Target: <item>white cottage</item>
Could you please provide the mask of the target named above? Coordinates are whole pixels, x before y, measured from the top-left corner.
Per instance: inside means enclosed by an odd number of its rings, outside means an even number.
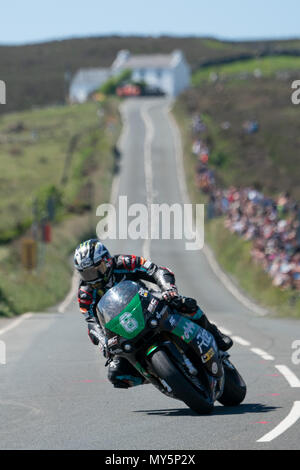
[[[133,55],[127,50],[120,50],[111,68],[112,74],[117,74],[127,69],[132,70],[132,77],[134,81],[144,81],[149,87],[157,87],[167,95],[175,97],[190,85],[190,68],[186,61],[182,51],[176,50],[169,54]]]
[[[107,81],[111,74],[110,69],[108,68],[90,68],[88,69],[81,69],[77,71],[71,82],[69,93],[69,99],[71,103],[83,103],[88,99],[89,95],[98,89]]]

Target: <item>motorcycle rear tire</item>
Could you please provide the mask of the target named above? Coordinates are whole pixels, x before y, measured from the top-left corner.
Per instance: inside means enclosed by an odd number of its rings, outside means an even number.
[[[244,399],[246,395],[247,388],[245,383],[238,371],[234,367],[233,369],[224,364],[225,381],[224,385],[224,389],[222,394],[218,401],[225,406],[236,406],[240,404]]]

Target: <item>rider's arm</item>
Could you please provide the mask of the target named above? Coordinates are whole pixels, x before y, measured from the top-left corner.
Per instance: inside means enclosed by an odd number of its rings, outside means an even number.
[[[176,289],[174,273],[165,267],[160,267],[151,261],[144,258],[133,255],[117,255],[115,258],[115,266],[114,273],[125,274],[127,278],[134,280],[139,280],[139,279],[151,282],[157,285],[163,292]]]
[[[105,340],[105,335],[101,327],[96,314],[96,305],[98,300],[97,296],[96,291],[81,283],[79,287],[78,294],[78,299],[80,311],[83,315],[88,325],[88,334],[93,344],[98,345],[100,343],[104,344]]]

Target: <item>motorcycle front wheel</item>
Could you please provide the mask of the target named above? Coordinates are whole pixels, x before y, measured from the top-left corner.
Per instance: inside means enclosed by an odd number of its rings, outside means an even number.
[[[202,392],[196,390],[195,386],[185,377],[176,365],[170,358],[165,351],[158,350],[151,356],[151,363],[155,373],[169,385],[174,395],[194,411],[200,414],[207,414],[211,413],[214,407],[213,403],[208,401],[201,393]]]

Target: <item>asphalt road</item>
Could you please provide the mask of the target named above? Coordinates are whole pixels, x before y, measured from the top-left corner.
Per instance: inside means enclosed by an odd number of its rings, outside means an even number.
[[[0,340],[6,344],[6,364],[0,364],[0,449],[171,449],[175,450],[214,449],[299,449],[300,413],[299,406],[300,366],[292,362],[292,353],[299,359],[292,345],[295,340],[300,340],[299,321],[273,318],[255,313],[250,305],[239,300],[228,290],[212,268],[203,252],[185,250],[185,240],[121,240],[107,241],[110,252],[151,256],[152,261],[174,270],[180,293],[195,297],[211,319],[231,333],[235,340],[231,358],[247,382],[248,392],[243,404],[232,409],[217,404],[211,416],[198,416],[180,402],[166,397],[149,385],[123,390],[113,389],[106,377],[105,361],[89,340],[84,320],[79,312],[75,296],[71,296],[58,308],[13,320],[0,320]],[[121,145],[122,151],[122,170],[114,185],[113,200],[119,195],[126,195],[129,203],[183,203],[183,192],[178,180],[180,175],[179,150],[173,121],[168,117],[166,99],[129,99],[123,106],[124,128]]]

